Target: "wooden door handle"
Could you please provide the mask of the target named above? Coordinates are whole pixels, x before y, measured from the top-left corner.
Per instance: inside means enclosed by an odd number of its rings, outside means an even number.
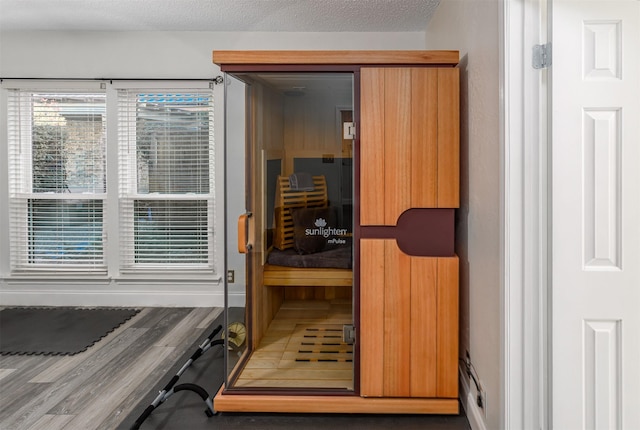
[[[238,219],[238,252],[244,254],[248,252],[252,249],[252,245],[248,241],[248,229],[249,219],[252,215],[251,211],[241,215]]]

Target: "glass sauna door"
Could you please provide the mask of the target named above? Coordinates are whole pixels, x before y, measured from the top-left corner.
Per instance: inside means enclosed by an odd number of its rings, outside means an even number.
[[[334,390],[349,391],[354,389],[353,232],[353,73],[253,72],[227,75],[225,96],[227,252],[226,264],[228,272],[226,294],[228,336],[225,390]],[[246,329],[246,338],[240,344],[236,329]]]

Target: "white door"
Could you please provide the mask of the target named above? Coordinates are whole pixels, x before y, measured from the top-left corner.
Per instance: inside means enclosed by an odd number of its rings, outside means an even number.
[[[640,0],[607,0],[601,1],[553,0],[552,132],[552,229],[552,421],[554,429],[640,429]]]

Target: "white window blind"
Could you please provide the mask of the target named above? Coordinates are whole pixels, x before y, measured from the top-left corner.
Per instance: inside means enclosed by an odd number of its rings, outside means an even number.
[[[8,95],[7,118],[9,153],[9,185],[11,268],[13,272],[57,270],[106,272],[104,219],[106,195],[106,141],[105,120],[106,102],[104,93],[96,92],[11,90]]]
[[[118,94],[118,109],[120,240],[121,270],[125,272],[145,270],[162,271],[213,269],[213,215],[214,211],[213,186],[213,102],[211,90],[119,89]]]

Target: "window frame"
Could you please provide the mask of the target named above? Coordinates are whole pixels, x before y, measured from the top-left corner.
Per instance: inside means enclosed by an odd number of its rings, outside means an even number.
[[[106,189],[103,197],[103,231],[104,243],[103,248],[105,267],[101,271],[79,269],[67,270],[62,266],[44,270],[34,270],[30,268],[15,270],[13,263],[13,252],[9,246],[3,248],[9,252],[0,269],[8,278],[36,278],[53,276],[59,278],[109,279],[118,281],[172,280],[190,282],[221,279],[220,259],[224,256],[219,238],[223,237],[223,226],[217,213],[216,197],[220,192],[223,184],[218,170],[215,166],[219,150],[216,145],[215,124],[222,124],[216,120],[219,115],[212,106],[209,120],[214,123],[209,136],[210,142],[210,183],[208,197],[208,262],[206,266],[196,267],[185,265],[181,267],[145,267],[123,268],[120,257],[122,226],[119,221],[120,211],[119,189],[118,116],[118,90],[138,88],[146,90],[166,91],[168,89],[180,89],[209,92],[212,104],[221,99],[220,94],[214,91],[214,82],[210,80],[88,80],[4,79],[0,84],[1,97],[0,116],[0,124],[8,125],[7,113],[9,94],[10,90],[42,91],[50,90],[88,92],[103,91],[106,95]],[[1,140],[5,146],[3,150],[7,156],[13,145],[6,134]],[[4,236],[9,239],[14,233],[8,223],[4,223]],[[8,162],[0,172],[4,178],[8,179],[11,167]],[[11,218],[10,212],[6,208],[2,216]],[[26,231],[27,221],[21,226],[22,232]],[[150,197],[163,199],[168,196],[161,195]],[[10,201],[8,192],[5,201]],[[94,193],[91,198],[97,198]]]
[[[106,122],[106,97],[105,88],[100,82],[82,83],[29,81],[19,85],[6,85],[8,93],[16,92],[16,103],[21,104],[17,110],[10,108],[9,104],[13,98],[7,94],[6,101],[6,113],[3,119],[6,123],[7,137],[7,152],[9,163],[6,179],[8,186],[7,205],[9,212],[8,222],[10,249],[10,269],[12,274],[84,273],[95,275],[107,273],[106,244],[106,235],[104,215],[107,198],[106,185],[103,192],[81,193],[53,193],[33,190],[33,162],[23,163],[22,161],[32,159],[33,147],[32,131],[34,127],[32,120],[28,119],[26,124],[22,124],[22,112],[33,113],[33,105],[30,96],[22,94],[27,93],[96,94],[105,94],[105,111],[102,122]],[[29,225],[30,202],[47,200],[64,201],[101,201],[102,225],[101,239],[102,257],[96,264],[74,264],[34,263],[30,261],[30,241],[28,237],[31,233]],[[104,158],[107,155],[106,123],[103,126]],[[12,111],[18,115],[17,125],[10,123],[8,116]],[[15,146],[12,139],[17,141]]]
[[[200,86],[194,86],[194,81],[168,82],[155,82],[121,81],[112,86],[118,94],[117,102],[133,103],[130,99],[123,100],[122,97],[136,97],[137,93],[155,92],[159,94],[177,92],[207,93],[212,101],[209,110],[209,128],[210,144],[208,150],[209,166],[208,193],[141,193],[137,188],[137,157],[120,158],[119,162],[120,178],[128,177],[128,181],[119,180],[119,196],[120,220],[127,219],[126,224],[121,225],[120,244],[120,273],[138,273],[164,271],[172,272],[211,273],[215,268],[215,254],[213,244],[215,230],[212,226],[215,222],[215,160],[215,145],[211,140],[214,135],[215,122],[213,108],[213,83],[206,81],[200,82]],[[145,201],[206,201],[208,215],[207,232],[208,238],[207,263],[171,263],[171,270],[166,270],[160,263],[137,262],[134,250],[135,232],[135,221],[134,216],[136,202]],[[134,152],[138,149],[133,147],[131,137],[136,135],[136,112],[118,110],[118,117],[118,155],[121,156],[121,150]],[[120,121],[124,114],[129,126],[122,130]],[[125,95],[121,92],[132,92]]]

